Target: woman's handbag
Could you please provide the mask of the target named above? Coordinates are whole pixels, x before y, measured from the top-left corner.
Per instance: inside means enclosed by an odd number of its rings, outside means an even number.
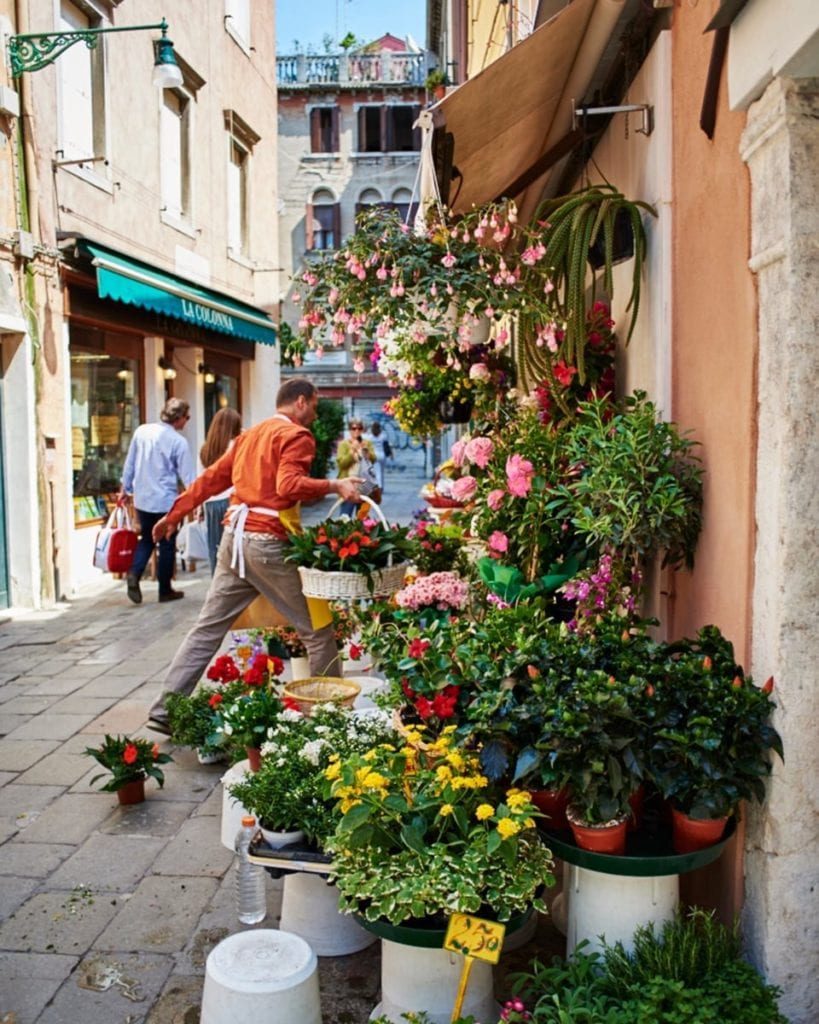
[[[130,571],[139,538],[124,504],[118,502],[113,509],[106,525],[98,532],[94,547],[93,566],[106,572],[121,574]]]
[[[184,523],[177,536],[176,543],[177,551],[181,557],[187,561],[208,561],[209,555],[206,524],[200,520]]]

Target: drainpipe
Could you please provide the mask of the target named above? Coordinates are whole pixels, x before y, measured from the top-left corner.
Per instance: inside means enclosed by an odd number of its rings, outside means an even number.
[[[40,243],[39,218],[39,187],[31,124],[33,118],[32,91],[29,73],[24,73],[18,79],[20,91],[21,108],[20,125],[23,147],[24,174],[26,194],[25,208],[28,215],[28,225],[19,225],[22,229],[27,230],[32,234],[35,244]],[[25,0],[15,0],[15,17],[18,34],[29,34],[28,5]]]

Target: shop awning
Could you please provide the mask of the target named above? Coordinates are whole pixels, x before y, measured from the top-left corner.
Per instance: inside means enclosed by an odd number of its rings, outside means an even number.
[[[614,24],[622,12],[622,0],[574,0],[557,15],[431,108],[436,129],[452,136],[452,183],[448,201],[456,213],[504,196],[517,199],[520,207],[523,194],[541,189],[549,167],[563,157],[583,139],[581,133],[571,131],[571,100],[581,101]]]
[[[96,273],[99,296],[152,311],[199,327],[242,339],[273,345],[276,341],[275,326],[264,311],[183,279],[156,269],[100,246],[84,241],[79,244],[82,252],[91,257]]]

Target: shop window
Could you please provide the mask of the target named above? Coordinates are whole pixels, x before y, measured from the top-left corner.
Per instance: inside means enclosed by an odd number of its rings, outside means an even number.
[[[72,459],[74,518],[77,525],[95,521],[109,514],[120,487],[123,467],[132,435],[140,421],[139,394],[139,365],[138,360],[102,352],[79,349],[72,343],[70,362],[71,368],[71,449]]]
[[[205,383],[204,392],[205,430],[207,431],[214,416],[220,409],[228,407],[239,410],[239,381],[238,376],[233,376],[223,373],[217,373],[212,383]]]
[[[307,204],[305,215],[305,222],[306,250],[335,250],[340,243],[340,206],[331,192],[325,189],[315,191],[311,202]]]
[[[335,106],[318,106],[310,109],[310,137],[312,153],[337,153],[339,149],[339,109]]]
[[[105,89],[104,55],[105,47],[101,44],[92,50],[79,42],[63,52],[55,65],[58,78],[58,131],[60,159],[64,161],[103,158],[106,152],[104,95]],[[66,0],[61,0],[59,26],[61,31],[70,32],[100,27],[101,19],[89,16],[79,6]],[[100,162],[98,171],[103,170]]]
[[[362,105],[358,111],[358,153],[420,151],[421,145],[420,130],[413,127],[421,108],[417,105],[392,104],[388,105]]]

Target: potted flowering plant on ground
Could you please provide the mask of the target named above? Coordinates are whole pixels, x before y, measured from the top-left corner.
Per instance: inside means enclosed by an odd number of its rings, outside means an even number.
[[[120,803],[127,804],[144,801],[144,782],[149,777],[154,778],[162,789],[164,785],[164,774],[159,766],[174,761],[171,756],[160,751],[158,744],[138,737],[114,736],[106,734],[100,747],[87,747],[83,753],[93,758],[112,776],[101,788],[104,792],[116,792]],[[91,779],[91,786],[106,775],[102,773]]]
[[[227,691],[214,693],[210,702],[217,716],[215,733],[221,737],[222,746],[239,759],[244,753],[250,759],[252,771],[258,768],[259,749],[267,734],[267,729],[275,724],[282,709],[282,702],[278,693],[280,676],[283,670],[282,660],[264,653],[252,654],[252,645],[241,644],[237,647],[236,656],[224,655],[217,657],[207,673],[208,679],[219,682],[240,684]]]
[[[333,856],[333,877],[341,892],[341,908],[358,914],[367,922],[386,921],[397,924],[459,912],[491,911],[502,921],[531,906],[542,907],[537,895],[542,887],[553,884],[551,855],[538,836],[528,795],[522,791],[493,789],[482,772],[477,755],[454,748],[451,729],[423,756],[410,746],[380,745],[365,755],[334,760],[326,771],[330,794],[336,799],[342,817],[327,845]]]

